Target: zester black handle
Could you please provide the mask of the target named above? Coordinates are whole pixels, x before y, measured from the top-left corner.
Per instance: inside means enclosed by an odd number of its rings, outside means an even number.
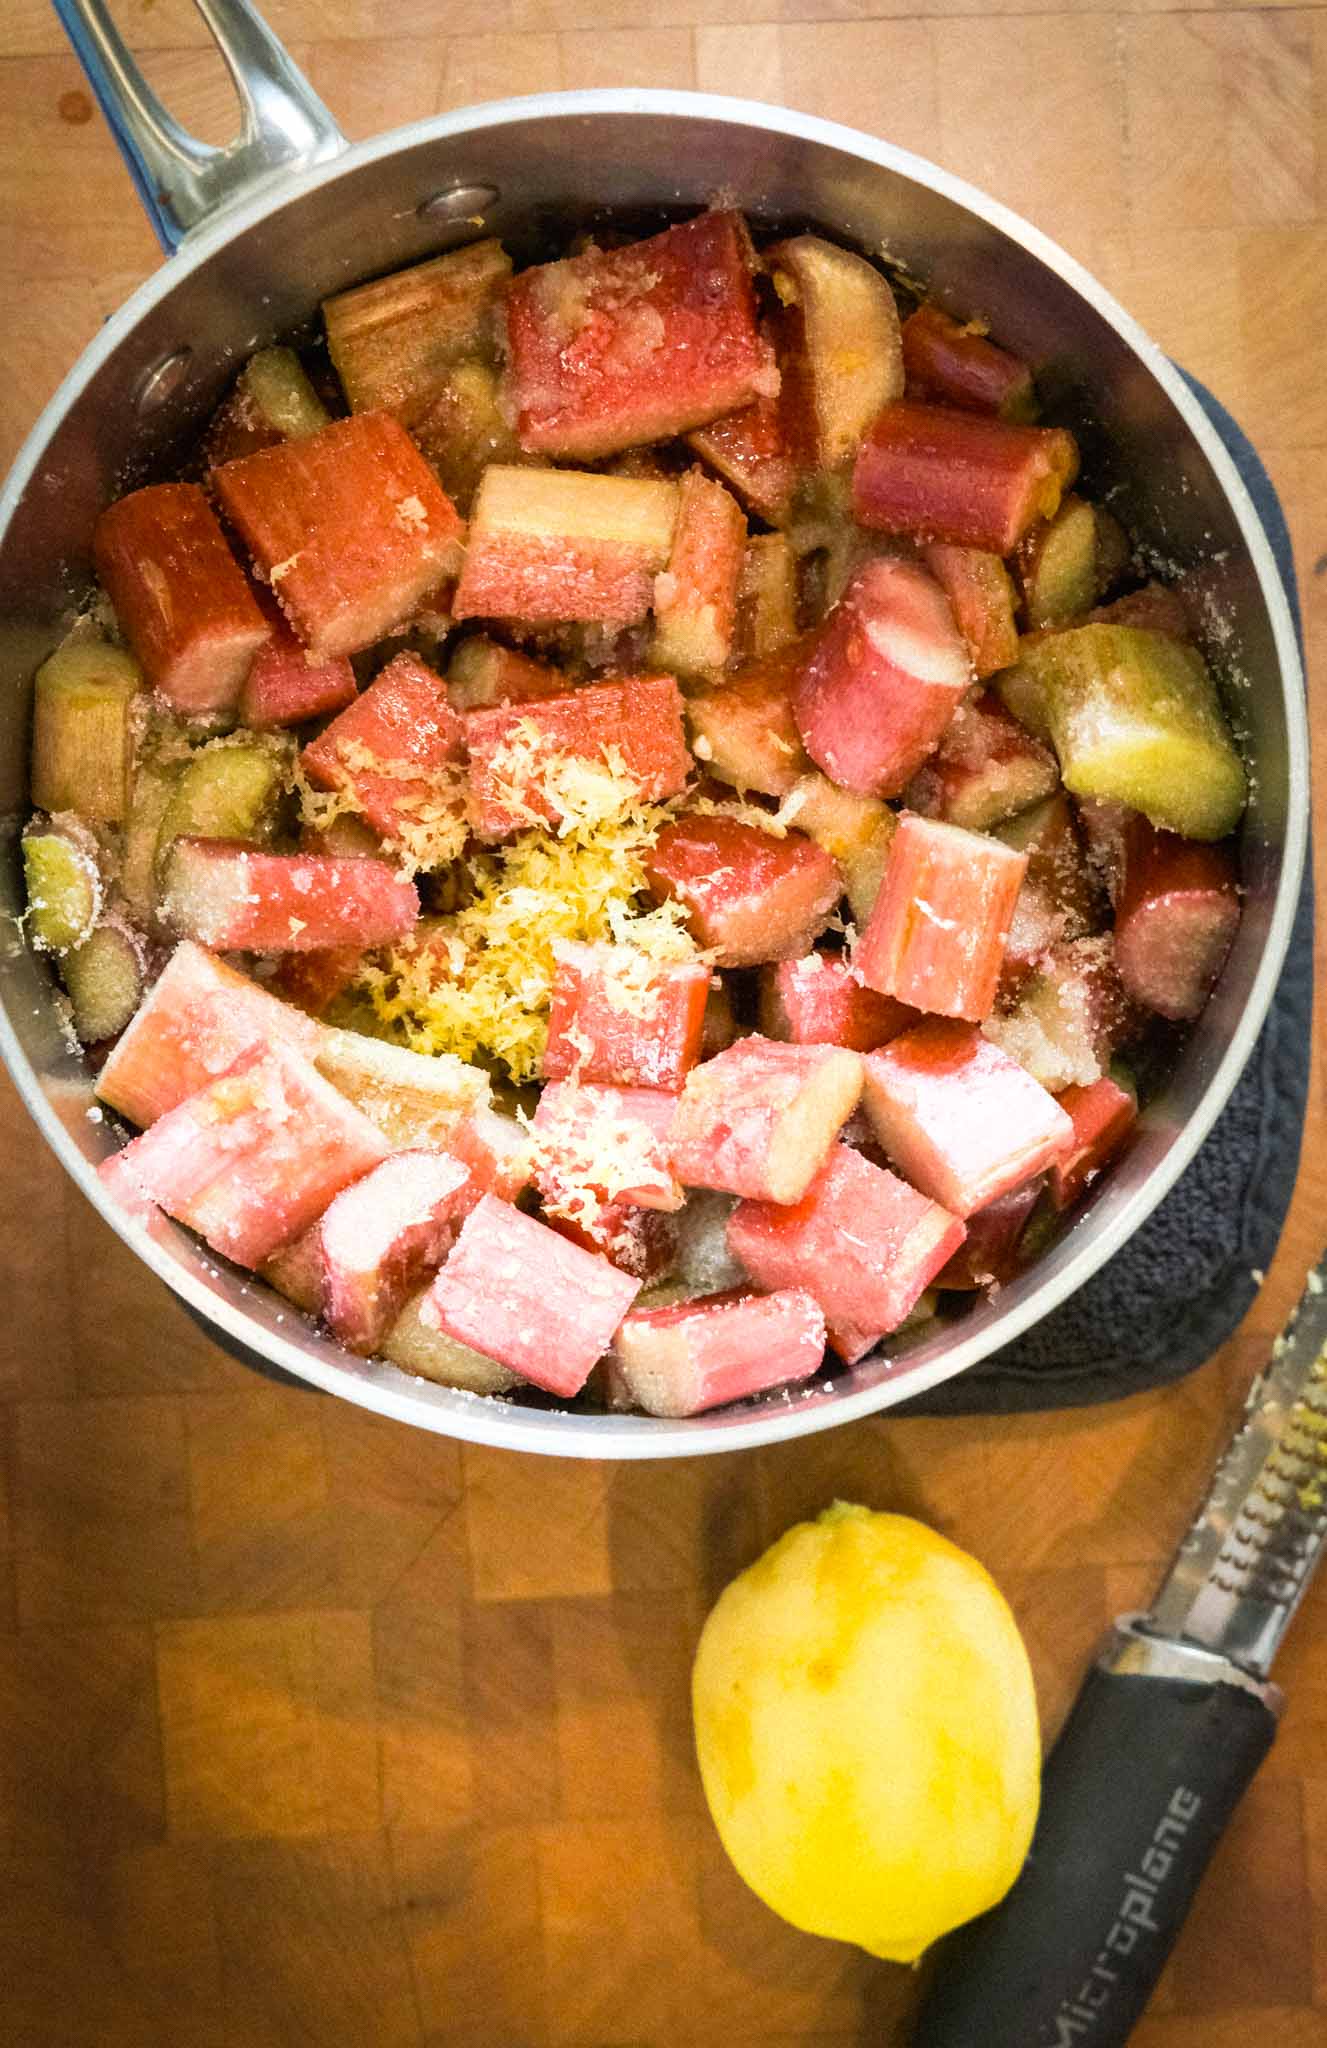
[[[1026,1868],[1003,1903],[940,1943],[913,2037],[914,2048],[1121,2048],[1149,1997],[1225,1825],[1272,1743],[1277,1713],[1255,1689],[1098,1667],[1091,1671],[1045,1767],[1039,1822]]]

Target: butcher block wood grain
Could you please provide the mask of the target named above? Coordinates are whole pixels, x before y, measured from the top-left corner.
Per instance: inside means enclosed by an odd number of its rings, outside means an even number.
[[[1254,1369],[1327,1234],[1327,1061],[1318,1056],[1300,1190],[1263,1296],[1223,1353],[1184,1386],[1101,1410],[999,1421],[875,1420],[768,1451],[636,1468],[517,1458],[410,1432],[318,1396],[271,1387],[217,1353],[67,1185],[5,1086],[0,1123],[0,2040],[15,2048],[885,2048],[905,2040],[913,1977],[782,1926],[735,1878],[708,1823],[691,1755],[686,1685],[697,1628],[719,1586],[791,1522],[841,1495],[922,1515],[983,1557],[1010,1594],[1028,1638],[1050,1733],[1107,1618],[1149,1595]],[[742,91],[862,125],[975,179],[1065,241],[1251,428],[1280,487],[1292,525],[1305,607],[1315,724],[1327,713],[1327,9],[912,0],[271,0],[266,12],[353,135],[479,98],[551,88],[629,83]],[[1320,2048],[1327,2039],[1327,1579],[1310,1595],[1280,1668],[1290,1701],[1281,1737],[1220,1855],[1146,2021],[1137,2048]],[[0,454],[5,459],[97,325],[159,259],[122,169],[45,0],[7,0],[0,12]],[[117,14],[176,112],[207,136],[227,134],[231,93],[189,0],[118,0]]]

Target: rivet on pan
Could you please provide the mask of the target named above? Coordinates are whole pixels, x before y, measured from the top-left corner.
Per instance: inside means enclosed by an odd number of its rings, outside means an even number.
[[[419,203],[415,211],[421,219],[432,220],[479,219],[501,197],[498,188],[485,184],[455,186],[434,193]]]
[[[134,402],[140,417],[145,417],[156,411],[179,392],[186,380],[193,352],[190,347],[184,346],[167,355],[146,371],[138,382]]]

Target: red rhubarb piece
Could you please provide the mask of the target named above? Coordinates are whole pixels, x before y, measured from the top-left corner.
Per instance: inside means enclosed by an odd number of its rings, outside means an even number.
[[[402,623],[459,566],[463,525],[429,466],[399,422],[384,414],[368,412],[332,422],[318,433],[221,465],[211,476],[222,506],[315,661],[323,661],[362,650]]]
[[[905,813],[894,838],[885,875],[867,926],[854,951],[853,967],[865,985],[929,1013],[981,1022],[994,1002],[1005,946],[1027,858],[987,836]]]
[[[1018,1252],[1026,1224],[1041,1197],[1045,1183],[1041,1176],[1003,1194],[974,1213],[968,1220],[966,1239],[934,1279],[939,1290],[969,1292],[1007,1284],[1016,1274],[1022,1262]]]
[[[763,1295],[737,1292],[651,1309],[634,1309],[624,1320],[614,1342],[614,1367],[633,1403],[651,1415],[676,1418],[692,1415],[778,1387],[808,1380],[819,1369],[825,1350],[825,1318],[810,1292],[790,1288]]]
[[[1115,963],[1125,989],[1141,1006],[1176,1022],[1200,1015],[1229,953],[1241,915],[1236,865],[1229,845],[1193,842],[1153,827],[1137,815],[1129,820],[1124,843],[1124,874],[1115,912]]]
[[[755,402],[688,435],[688,445],[709,464],[752,512],[771,525],[780,525],[789,515],[798,474],[787,437],[781,398],[759,398]]]
[[[302,751],[302,765],[310,781],[323,789],[347,791],[370,826],[384,838],[423,854],[436,842],[445,858],[455,857],[464,839],[464,790],[459,766],[463,753],[463,722],[450,705],[443,680],[415,655],[403,653],[396,656],[365,691]]]
[[[903,324],[901,332],[903,360],[910,395],[919,395],[967,410],[1018,420],[1030,417],[1036,405],[1031,374],[1026,362],[995,344],[978,328],[957,322],[932,302],[925,302]]]
[[[640,1282],[535,1219],[490,1196],[485,1196],[465,1221],[449,1259],[420,1305],[421,1321],[497,1360],[533,1383],[565,1399],[579,1392],[638,1292]]]
[[[691,767],[683,730],[681,695],[672,676],[640,675],[612,679],[536,703],[502,706],[465,715],[464,729],[469,758],[471,824],[480,838],[494,841],[533,824],[560,822],[565,810],[559,795],[559,775],[568,760],[602,764],[627,780],[642,801],[659,801],[683,790]]]
[[[687,675],[701,675],[723,668],[732,649],[747,536],[746,519],[730,492],[697,469],[684,475],[679,487],[677,520],[667,565],[655,578],[653,597],[655,620],[653,658],[661,667]]]
[[[233,710],[254,657],[272,632],[203,492],[195,483],[170,483],[146,487],[116,501],[101,514],[93,534],[93,553],[98,577],[109,595],[121,627],[150,684],[162,699],[189,718]]]
[[[317,855],[262,853],[240,842],[182,837],[174,842],[168,859],[161,908],[162,922],[175,933],[222,951],[299,952],[353,944],[368,949],[404,937],[412,930],[420,912],[417,889],[384,862]]]
[[[865,1057],[864,1105],[887,1153],[908,1181],[964,1219],[998,1196],[1045,1170],[1072,1140],[1071,1121],[1052,1096],[972,1025],[932,1018]]]
[[[843,882],[837,863],[809,838],[792,831],[781,838],[738,819],[717,815],[680,818],[662,829],[644,865],[654,895],[678,901],[686,908],[689,931],[719,966],[743,966],[802,955],[826,926],[842,894]]]
[[[757,1200],[741,1202],[728,1222],[728,1244],[759,1286],[771,1288],[805,1288],[823,1308],[835,1350],[851,1365],[906,1319],[922,1293],[963,1241],[964,1227],[956,1216],[842,1143],[836,1146],[802,1199],[788,1208]]]
[[[943,592],[932,577],[915,565],[887,557],[864,561],[812,640],[793,694],[794,713],[808,754],[834,783],[862,795],[896,795],[934,748],[972,679],[971,661]]]
[[[1019,637],[1014,614],[1014,586],[1005,565],[997,555],[981,550],[936,542],[923,549],[923,562],[945,592],[960,632],[968,647],[976,676],[980,680],[1015,663],[1018,657]]]
[[[169,1214],[197,1231],[213,1249],[252,1269],[308,1228],[342,1190],[381,1162],[390,1148],[381,1133],[300,1055],[281,1043],[250,1047],[225,1074],[163,1115],[125,1150],[125,1162],[146,1192]]]
[[[469,1170],[457,1159],[441,1152],[411,1149],[394,1154],[333,1199],[318,1229],[323,1266],[322,1312],[332,1332],[345,1346],[366,1356],[376,1352],[410,1296],[430,1272],[439,1266],[452,1238],[470,1182]]]
[[[257,652],[239,695],[238,714],[242,725],[261,730],[289,728],[341,711],[356,698],[357,684],[349,659],[342,657],[320,662],[310,660],[302,643],[294,636],[277,607],[264,605],[272,625],[271,639]]]
[[[1086,1086],[1070,1086],[1056,1098],[1074,1128],[1070,1146],[1052,1166],[1050,1184],[1053,1205],[1061,1212],[1072,1205],[1121,1148],[1137,1120],[1138,1108],[1135,1094],[1106,1074]]]
[[[776,1203],[799,1202],[859,1099],[861,1087],[860,1055],[837,1047],[785,1044],[752,1034],[692,1071],[687,1079],[670,1135],[673,1166],[682,1183]]]
[[[312,1018],[322,1018],[337,998],[353,984],[363,963],[363,949],[357,945],[318,949],[300,954],[291,953],[282,956],[268,986],[286,1003],[295,1005]]]
[[[978,832],[986,832],[1051,795],[1059,788],[1059,771],[1054,755],[1009,714],[993,691],[960,703],[936,750],[909,784],[903,799],[910,809]]]
[[[564,458],[594,458],[691,430],[778,390],[771,350],[758,333],[749,236],[739,214],[711,211],[641,242],[610,250],[591,248],[580,255],[526,270],[516,277],[507,299],[508,369],[520,443],[530,450]]]
[[[532,1150],[535,1180],[548,1221],[575,1242],[609,1257],[615,1265],[641,1279],[654,1278],[671,1263],[676,1233],[665,1213],[678,1209],[685,1197],[671,1166],[667,1140],[677,1107],[677,1096],[652,1089],[603,1087],[558,1083],[544,1089],[534,1120]]]
[[[946,408],[905,402],[885,407],[861,447],[853,473],[853,508],[858,523],[874,530],[983,549],[1001,556],[1009,554],[1036,519],[1052,517],[1078,466],[1074,439],[1067,431],[1016,425]]]
[[[540,625],[577,620],[624,626],[643,621],[653,601],[655,575],[667,564],[678,513],[678,486],[673,481],[495,464],[486,467],[472,507],[465,560],[453,601],[454,617],[506,617]]]
[[[630,947],[561,942],[555,946],[555,967],[542,1072],[547,1080],[560,1081],[573,1074],[581,1080],[628,1087],[676,1090],[700,1057],[710,979],[709,968],[698,962],[661,963]]]
[[[481,1194],[494,1196],[505,1202],[514,1202],[532,1180],[531,1146],[527,1132],[514,1116],[481,1104],[468,1110],[447,1134],[447,1149],[469,1168],[473,1188]]]
[[[459,644],[452,654],[447,668],[447,696],[456,712],[486,709],[498,704],[528,702],[565,694],[569,682],[566,673],[551,665],[531,658],[477,633]]]
[[[800,1044],[823,1043],[861,1051],[873,1050],[917,1021],[917,1013],[906,1005],[862,985],[841,953],[814,951],[799,959],[764,966],[760,972],[760,1024],[766,1037]]]
[[[186,939],[177,948],[98,1073],[95,1087],[101,1100],[143,1129],[227,1071],[239,1056],[255,1045],[281,1041],[313,1060],[324,1038],[321,1028],[303,1012],[271,996],[244,975]]]
[[[792,689],[807,659],[807,642],[795,641],[767,654],[755,656],[703,689],[691,691],[687,700],[687,719],[696,758],[714,778],[742,790],[784,796],[809,768],[793,712]]]

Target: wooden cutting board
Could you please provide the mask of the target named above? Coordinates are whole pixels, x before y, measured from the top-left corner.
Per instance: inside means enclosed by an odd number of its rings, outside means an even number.
[[[1008,1591],[1028,1636],[1049,1731],[1108,1617],[1148,1596],[1257,1363],[1327,1232],[1327,1071],[1319,1065],[1297,1204],[1267,1287],[1241,1333],[1184,1387],[1091,1413],[997,1421],[872,1421],[773,1451],[635,1468],[517,1459],[407,1432],[311,1394],[273,1389],[217,1354],[68,1187],[6,1090],[0,1103],[0,2037],[14,2048],[704,2048],[836,2048],[903,2043],[911,1976],[783,1928],[734,1878],[707,1823],[690,1754],[686,1681],[699,1618],[723,1581],[791,1522],[840,1496],[919,1513],[982,1557]],[[270,0],[268,15],[353,135],[507,92],[627,82],[743,91],[852,121],[968,174],[1063,239],[1245,422],[1271,466],[1295,530],[1316,693],[1327,672],[1327,10],[962,12],[949,0],[871,21],[852,0],[390,0]],[[1139,2048],[1319,2048],[1327,2038],[1327,1581],[1310,1596],[1279,1669],[1291,1699],[1281,1738],[1223,1850],[1138,2040]],[[0,17],[0,453],[5,459],[96,325],[158,260],[147,228],[45,0],[9,0]],[[228,132],[228,92],[188,0],[124,0],[118,12],[178,114],[214,139]]]

